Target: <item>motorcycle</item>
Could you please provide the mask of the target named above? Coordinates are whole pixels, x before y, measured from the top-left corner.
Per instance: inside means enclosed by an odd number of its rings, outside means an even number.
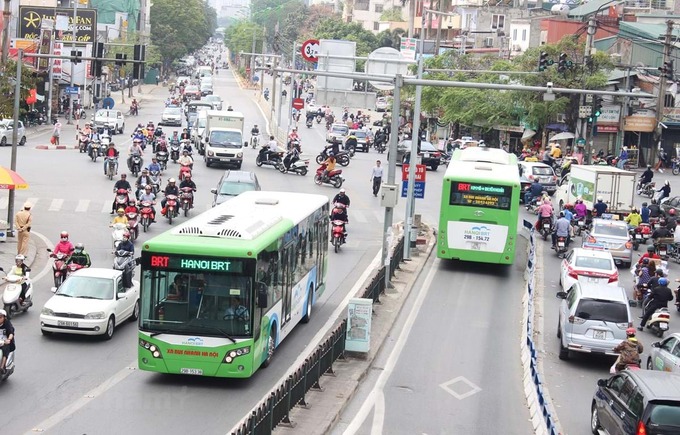
[[[333,220],[332,223],[332,243],[334,247],[334,251],[337,253],[339,250],[341,245],[345,243],[344,237],[345,223],[340,220]]]
[[[159,171],[151,171],[149,176],[151,181],[152,189],[152,193],[153,191],[154,195],[158,195],[162,181],[161,176]]]
[[[386,145],[384,141],[379,141],[381,142],[376,142],[374,145],[375,149],[380,153],[384,153],[386,149]],[[450,161],[450,157],[449,155],[449,159]],[[448,165],[448,161],[446,164]]]
[[[120,223],[116,223],[111,225],[112,231],[112,239],[113,249],[116,250],[118,246],[123,239],[123,235],[128,229],[126,224]]]
[[[180,167],[178,177],[180,181],[180,182],[184,180],[187,175],[190,175],[192,170],[193,164],[181,164]]]
[[[90,157],[92,161],[92,162],[96,162],[97,158],[100,154],[100,145],[101,145],[100,141],[93,141],[90,147]]]
[[[113,178],[117,173],[118,162],[118,158],[116,157],[108,157],[106,158],[107,162],[106,169],[107,176],[111,181]]]
[[[338,169],[331,171],[324,177],[323,173],[327,165],[323,164],[317,169],[314,179],[314,181],[317,185],[328,184],[332,185],[333,187],[340,188],[345,180],[341,175],[343,170]]]
[[[48,248],[47,251],[50,252],[50,258],[54,258],[53,269],[54,286],[58,289],[65,279],[67,274],[67,264],[69,256],[62,252],[54,254],[52,250]]]
[[[350,162],[350,158],[347,152],[341,151],[335,155],[336,162],[342,166],[348,166]],[[316,158],[316,162],[321,165],[328,157],[328,148],[324,148]]]
[[[15,351],[11,351],[8,355],[5,366],[5,370],[6,369],[4,373],[0,373],[0,383],[1,383],[8,379],[10,375],[12,375],[14,371],[15,367],[15,358],[14,360]]]
[[[551,233],[552,222],[550,217],[541,217],[539,231],[544,241],[547,240],[548,237]]]
[[[284,151],[279,148],[279,151],[275,152],[269,151],[268,146],[264,145],[260,150],[256,158],[256,165],[259,167],[266,165],[277,167],[282,161]]]
[[[73,262],[67,264],[66,269],[66,278],[70,277],[72,274],[81,269],[85,267],[77,263]]]
[[[259,143],[259,136],[257,135],[253,135],[251,138],[251,147],[254,149],[256,149]]]
[[[116,191],[115,206],[115,210],[117,210],[122,207],[124,210],[129,202],[129,193],[127,189],[125,189],[121,188]]]
[[[128,220],[128,226],[130,235],[130,239],[133,243],[138,237],[139,233],[139,219],[138,221],[139,213],[130,211],[132,212],[126,212],[126,216]]]
[[[89,138],[84,134],[82,132],[79,136],[78,143],[79,153],[86,153],[88,148]]]
[[[680,174],[680,160],[677,158],[673,158],[671,161],[671,170],[673,175],[677,175]]]
[[[650,329],[652,333],[656,335],[661,339],[665,333],[665,332],[669,330],[670,314],[668,308],[663,307],[657,309],[652,315],[647,322],[645,326],[646,328]],[[645,302],[643,310],[646,311],[648,307],[652,300],[649,299]]]
[[[674,239],[672,238],[660,238],[656,240],[654,244],[656,251],[656,253],[660,256],[662,260],[668,260],[668,247],[674,243]]]
[[[142,201],[140,211],[141,217],[140,222],[142,226],[144,232],[148,232],[146,231],[152,222],[152,213],[153,215],[152,203],[148,201]]]
[[[168,156],[168,152],[163,150],[160,150],[156,152],[156,157],[159,164],[159,165],[163,171],[167,169]]]
[[[323,119],[321,115],[317,115],[315,119],[316,119],[317,124],[320,124],[322,120]]]
[[[574,220],[572,220],[571,224],[573,228],[573,233],[575,237],[576,237],[580,236],[582,232],[586,229],[586,225],[585,218],[581,217],[579,218],[574,218]]]
[[[182,210],[184,211],[184,216],[188,218],[189,211],[193,206],[193,190],[190,186],[181,188],[180,198]]]
[[[555,249],[558,258],[563,258],[565,253],[567,252],[567,238],[562,236],[558,236],[556,245]]]
[[[130,171],[133,175],[136,178],[141,170],[142,164],[142,160],[141,156],[134,154],[131,159],[131,164]]]
[[[638,182],[637,191],[638,195],[645,196],[652,198],[654,194],[655,190],[655,182],[650,182],[643,185],[640,185]]]
[[[114,254],[113,267],[114,270],[119,270],[123,272],[123,286],[126,288],[132,287],[132,279],[134,275],[134,271],[136,263],[136,261],[133,256],[133,252],[122,250],[115,250]]]
[[[309,160],[302,160],[298,158],[291,163],[292,153],[287,153],[282,162],[277,165],[277,169],[282,173],[295,173],[299,174],[303,176],[307,174],[309,164]]]
[[[27,274],[24,276],[16,275],[10,272],[3,279],[8,283],[3,293],[2,298],[3,307],[7,314],[6,318],[10,319],[16,313],[27,312],[29,308],[33,305],[32,298],[33,289],[29,275],[30,268],[26,269]],[[27,288],[23,303],[19,302],[23,282],[27,284]],[[5,271],[1,267],[0,271]]]
[[[171,159],[173,163],[177,163],[180,153],[180,144],[176,142],[172,142],[170,145],[170,159]]]
[[[178,216],[177,203],[178,197],[175,195],[166,195],[166,201],[165,212],[164,214],[168,220],[168,224],[172,224],[172,219]]]
[[[305,124],[307,128],[312,128],[313,126],[313,119],[311,118],[307,118]]]

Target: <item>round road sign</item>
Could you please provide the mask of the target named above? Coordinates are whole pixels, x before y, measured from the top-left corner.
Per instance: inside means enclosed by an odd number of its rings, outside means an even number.
[[[293,99],[292,103],[292,107],[298,110],[302,110],[304,107],[304,100],[300,98],[295,98],[297,99]]]
[[[107,97],[102,100],[102,105],[104,109],[113,109],[115,103],[112,97]]]
[[[302,44],[301,51],[302,57],[306,60],[310,62],[318,62],[318,56],[320,48],[320,44],[318,40],[311,39],[306,41]]]

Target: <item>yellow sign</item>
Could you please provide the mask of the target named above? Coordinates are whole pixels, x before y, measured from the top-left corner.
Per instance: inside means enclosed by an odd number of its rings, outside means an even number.
[[[656,124],[656,120],[654,117],[635,115],[625,117],[624,122],[624,131],[646,132],[653,132],[655,128]]]

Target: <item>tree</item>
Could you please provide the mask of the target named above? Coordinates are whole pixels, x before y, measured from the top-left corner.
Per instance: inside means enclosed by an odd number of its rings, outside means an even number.
[[[383,11],[380,17],[380,21],[404,22],[406,21],[403,18],[401,8],[397,7],[392,7],[394,8],[387,9]]]
[[[261,52],[263,37],[263,29],[257,24],[251,21],[242,20],[226,29],[225,34],[225,42],[231,53],[237,55],[242,52],[251,53],[253,40],[255,38],[256,43],[255,52]]]
[[[379,47],[378,39],[373,33],[364,29],[359,23],[344,23],[342,19],[330,17],[320,21],[314,32],[315,39],[332,39],[353,41],[356,42],[356,56],[366,56],[375,49]]]
[[[0,66],[0,119],[7,118],[13,118],[14,108],[14,95],[16,80],[15,82],[17,64],[15,60],[8,58],[7,63]],[[21,101],[20,116],[25,112],[25,100],[29,95],[30,89],[35,89],[38,79],[33,70],[24,63],[22,66],[20,97]]]
[[[407,31],[400,28],[392,30],[385,30],[377,34],[376,37],[378,43],[380,47],[391,47],[396,49],[400,48],[401,41],[401,37],[407,33]]]

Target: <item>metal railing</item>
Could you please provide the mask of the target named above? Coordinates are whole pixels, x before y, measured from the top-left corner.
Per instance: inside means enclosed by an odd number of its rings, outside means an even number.
[[[340,325],[332,331],[329,337],[324,340],[287,379],[268,395],[230,434],[235,435],[270,435],[278,425],[293,426],[290,416],[290,411],[296,406],[308,407],[306,395],[311,389],[323,391],[319,381],[324,374],[334,374],[333,363],[339,359],[344,359],[347,319],[343,319]],[[361,297],[370,298],[375,302],[379,303],[379,295],[385,291],[384,277],[387,269],[384,265],[376,271]],[[399,241],[393,249],[390,258],[389,271],[392,278],[403,258],[403,247],[404,239],[403,234]]]

